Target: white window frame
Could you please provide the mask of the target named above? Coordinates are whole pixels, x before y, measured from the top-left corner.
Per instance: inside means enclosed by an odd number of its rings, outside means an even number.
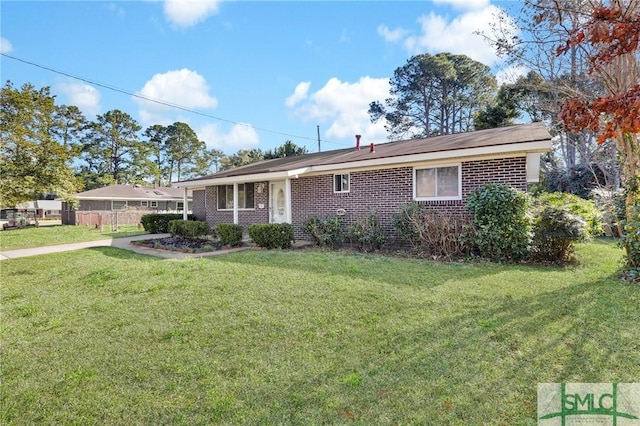
[[[413,174],[413,197],[415,201],[437,201],[458,200],[462,200],[462,168],[461,163],[456,163],[452,164],[441,164],[429,166],[414,167]],[[458,192],[456,196],[441,196],[419,197],[417,194],[417,172],[423,170],[446,168],[450,167],[457,167],[458,173],[458,185],[457,192]],[[436,182],[435,186],[437,191],[437,170],[436,173]]]
[[[336,193],[349,193],[350,191],[351,186],[350,177],[350,173],[344,173],[340,174],[334,174],[333,177],[333,192]],[[342,178],[340,180],[340,187],[338,190],[337,185],[337,178],[338,176],[342,177],[347,176],[347,185],[348,189],[344,190],[342,184]]]
[[[218,199],[219,197],[219,187],[225,186],[228,190],[230,187],[233,192],[233,184],[230,185],[220,185],[216,186],[216,207],[217,211],[233,211],[233,205],[229,208],[222,208],[224,209],[219,208],[220,204]],[[253,193],[253,207],[246,208],[246,207],[243,208],[239,207],[238,210],[243,211],[255,211],[255,202],[256,186],[254,182],[248,182],[244,183],[238,183],[238,187],[242,185],[254,184]],[[238,195],[242,191],[238,188]],[[245,196],[246,198],[246,188],[245,191]],[[245,199],[245,206],[247,200]]]
[[[141,207],[149,207],[149,202],[145,200],[141,201]]]
[[[181,211],[184,210],[184,202],[180,201],[178,202],[176,202],[176,209],[177,211]]]
[[[111,200],[111,211],[121,211],[126,210],[128,203],[127,205],[127,201],[121,200]],[[114,208],[114,202],[120,203],[124,203],[123,207],[121,208]]]
[[[149,207],[153,208],[157,208],[158,206],[158,202],[156,201],[150,201]]]

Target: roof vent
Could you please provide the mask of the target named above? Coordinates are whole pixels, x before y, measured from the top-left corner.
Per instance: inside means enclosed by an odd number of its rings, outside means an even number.
[[[356,146],[355,150],[358,151],[360,150],[360,143],[361,135],[355,135],[356,139]]]

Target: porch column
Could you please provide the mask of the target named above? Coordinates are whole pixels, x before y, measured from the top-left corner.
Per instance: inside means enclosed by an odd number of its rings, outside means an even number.
[[[185,220],[185,222],[188,218],[188,202],[187,191],[187,187],[184,187],[183,190],[183,220]]]
[[[291,200],[291,180],[292,179],[288,178],[285,181],[285,219],[286,223],[292,223]]]
[[[234,182],[233,187],[233,201],[234,199],[233,206],[233,222],[234,224],[238,224],[239,220],[239,213],[238,215],[239,210],[238,205],[239,205],[238,198],[238,184]]]

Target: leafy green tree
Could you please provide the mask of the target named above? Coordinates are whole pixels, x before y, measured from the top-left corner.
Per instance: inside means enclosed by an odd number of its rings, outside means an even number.
[[[174,171],[178,181],[182,179],[184,173],[194,162],[196,158],[202,155],[206,150],[206,144],[198,139],[197,135],[193,129],[187,124],[182,122],[176,122],[167,127],[166,151],[168,164],[169,182],[173,181]]]
[[[478,130],[502,127],[513,125],[516,118],[520,116],[517,103],[510,86],[506,85],[502,85],[498,91],[495,101],[487,105],[482,109],[476,112],[474,116],[474,128]]]
[[[138,133],[141,129],[138,123],[128,114],[116,109],[98,116],[96,121],[91,123],[87,141],[83,147],[82,158],[85,162],[84,168],[85,172],[97,176],[96,181],[104,180],[108,174],[114,184],[131,183],[140,181],[140,177],[145,175],[146,163],[139,161],[148,156],[148,147],[141,142]]]
[[[290,140],[287,140],[281,145],[272,150],[264,151],[264,159],[271,159],[288,157],[301,155],[309,153],[306,147],[297,145]]]
[[[372,122],[376,122],[384,118],[387,122],[386,127],[390,139],[406,137],[427,137],[437,135],[449,134],[471,130],[474,113],[490,101],[496,88],[496,82],[489,67],[464,55],[455,55],[448,53],[441,53],[434,55],[422,54],[411,57],[404,66],[397,68],[391,80],[390,97],[383,103],[376,101],[369,104],[369,114]]]
[[[154,177],[154,184],[157,186],[163,186],[163,179],[166,173],[166,164],[165,160],[166,156],[165,149],[167,138],[167,127],[158,124],[148,127],[144,132],[144,136],[146,137],[149,151],[154,158],[152,164],[151,171]]]
[[[0,92],[0,167],[2,171],[0,177],[0,195],[2,205],[11,206],[49,194],[55,194],[67,201],[73,201],[73,195],[80,189],[80,183],[75,177],[71,165],[73,158],[73,150],[70,144],[60,143],[56,136],[61,130],[62,124],[58,116],[59,110],[55,104],[55,99],[48,86],[38,90],[32,84],[26,84],[17,90],[9,80]]]
[[[259,148],[255,148],[250,150],[244,149],[245,150],[240,150],[235,154],[228,156],[224,157],[221,161],[221,170],[225,170],[261,161],[264,159],[264,154]]]

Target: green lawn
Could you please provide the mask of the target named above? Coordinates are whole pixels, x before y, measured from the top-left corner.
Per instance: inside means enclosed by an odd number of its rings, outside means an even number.
[[[2,262],[2,317],[0,323],[0,424],[176,424],[283,425],[340,424],[377,425],[536,425],[536,394],[538,382],[637,382],[640,375],[640,287],[623,284],[616,279],[622,255],[613,242],[601,240],[577,247],[581,265],[566,268],[463,263],[441,264],[418,260],[316,251],[247,251],[202,259],[162,260],[112,248],[99,248]]]
[[[45,246],[50,245],[81,242],[139,235],[147,233],[143,228],[139,228],[135,225],[121,225],[117,232],[112,232],[110,226],[104,226],[103,232],[92,227],[84,226],[54,225],[50,226],[33,227],[0,231],[0,250],[10,250]]]

